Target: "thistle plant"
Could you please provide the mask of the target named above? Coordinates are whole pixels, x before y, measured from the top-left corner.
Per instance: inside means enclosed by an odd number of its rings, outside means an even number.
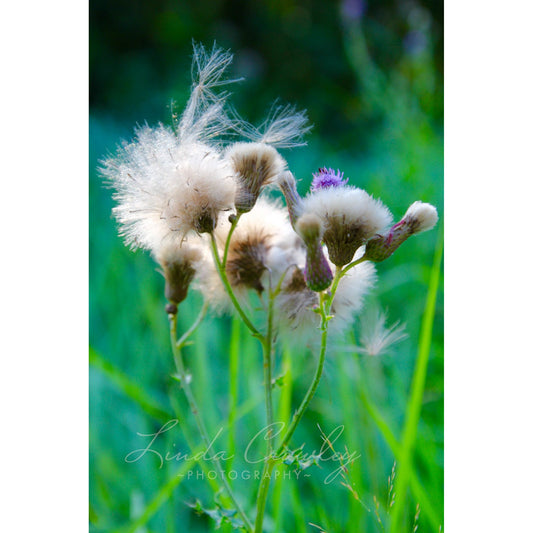
[[[213,453],[224,493],[244,531],[262,532],[271,474],[288,456],[294,457],[293,437],[319,385],[327,355],[328,337],[350,326],[377,278],[374,264],[385,260],[412,235],[431,229],[438,219],[435,207],[416,201],[394,226],[389,208],[362,189],[352,186],[342,172],[324,167],[315,172],[310,191],[302,198],[298,192],[298,183],[278,149],[304,145],[302,138],[308,129],[305,114],[291,107],[279,108],[258,128],[246,123],[228,106],[229,93],[217,93],[218,88],[234,81],[223,78],[233,56],[215,47],[210,51],[194,45],[192,91],[182,114],[175,114],[172,128],[163,125],[139,127],[135,137],[102,162],[100,172],[113,189],[116,206],[113,210],[126,245],[150,252],[164,276],[171,345],[178,379],[206,449],[213,444],[186,370],[182,349],[209,309],[214,313],[231,313],[237,316],[262,347],[265,421],[269,433],[261,478],[256,488],[254,508],[242,495],[235,493],[220,461]],[[279,340],[296,336],[317,347],[317,366],[306,393],[287,427],[274,434],[273,371]],[[193,327],[178,340],[177,329],[180,306],[191,290],[201,292],[205,303]],[[270,199],[268,189],[279,188],[286,204]],[[258,297],[262,306],[261,323],[251,309]]]

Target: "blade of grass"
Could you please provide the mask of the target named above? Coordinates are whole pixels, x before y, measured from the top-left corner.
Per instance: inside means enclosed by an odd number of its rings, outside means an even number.
[[[133,522],[127,525],[114,530],[114,533],[135,533],[136,530],[146,525],[151,518],[157,513],[162,506],[170,497],[183,480],[186,473],[191,467],[191,463],[183,463],[174,474],[159,490],[151,501],[145,508],[144,512]],[[194,451],[192,455],[197,455],[202,451],[203,447],[200,444]]]
[[[294,519],[296,528],[295,533],[306,533],[306,528],[307,524],[302,503],[300,496],[300,491],[297,486],[298,481],[293,481],[291,476],[290,480],[292,500],[293,505],[292,510],[292,515]]]
[[[95,350],[89,346],[89,361],[90,365],[104,373],[125,395],[131,399],[141,407],[143,411],[159,421],[165,423],[174,417],[174,415],[161,406],[140,386],[135,383],[124,373],[103,357]]]
[[[417,357],[404,426],[398,460],[398,469],[395,487],[396,493],[395,502],[391,512],[391,533],[399,531],[401,518],[406,506],[407,490],[411,476],[413,450],[415,443],[418,423],[420,416],[431,344],[433,326],[443,251],[442,229],[439,234],[439,241],[435,251],[433,266],[431,271],[425,308],[422,321]]]
[[[356,410],[356,404],[353,400],[353,388],[354,384],[353,359],[348,357],[336,358],[340,365],[338,373],[339,377],[340,398],[342,403],[342,411],[345,422],[346,437],[347,447],[352,451],[360,450],[357,436],[360,426]],[[360,523],[360,519],[361,515],[365,510],[361,503],[354,498],[352,493],[348,490],[347,494],[349,509],[349,523],[353,526]],[[349,474],[349,481],[352,487],[357,487],[357,491],[361,490],[363,483],[360,466],[355,464],[348,468]],[[355,346],[355,338],[353,338],[353,343]]]
[[[400,445],[386,421],[371,402],[365,393],[360,388],[360,397],[367,411],[376,424],[387,444],[396,458],[400,456]],[[435,510],[433,505],[427,496],[418,478],[417,473],[413,471],[410,481],[411,488],[415,497],[421,508],[422,512],[428,520],[433,530],[438,533],[440,525],[442,521]]]

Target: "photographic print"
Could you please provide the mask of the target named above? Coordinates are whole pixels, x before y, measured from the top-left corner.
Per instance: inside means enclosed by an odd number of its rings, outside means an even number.
[[[89,509],[90,531],[179,533],[219,531],[274,532],[438,533],[444,530],[443,151],[443,3],[419,0],[271,2],[92,0],[90,4],[90,156]]]

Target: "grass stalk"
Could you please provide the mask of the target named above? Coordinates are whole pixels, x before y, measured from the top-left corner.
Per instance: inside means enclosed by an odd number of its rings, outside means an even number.
[[[413,376],[400,448],[397,475],[395,487],[396,492],[395,503],[391,512],[391,533],[395,533],[401,529],[400,522],[406,507],[407,491],[412,472],[412,459],[416,438],[417,428],[420,417],[429,358],[437,295],[439,285],[441,264],[443,252],[442,231],[435,252],[433,265],[431,271],[425,308],[423,315],[416,362]]]

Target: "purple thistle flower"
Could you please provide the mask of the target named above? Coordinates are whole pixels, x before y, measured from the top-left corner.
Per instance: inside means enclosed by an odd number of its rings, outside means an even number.
[[[335,173],[334,169],[328,168],[323,167],[319,169],[318,173],[313,173],[313,180],[311,186],[311,192],[317,191],[321,189],[332,187],[339,187],[345,185],[349,179],[343,180],[344,173],[339,170]]]

